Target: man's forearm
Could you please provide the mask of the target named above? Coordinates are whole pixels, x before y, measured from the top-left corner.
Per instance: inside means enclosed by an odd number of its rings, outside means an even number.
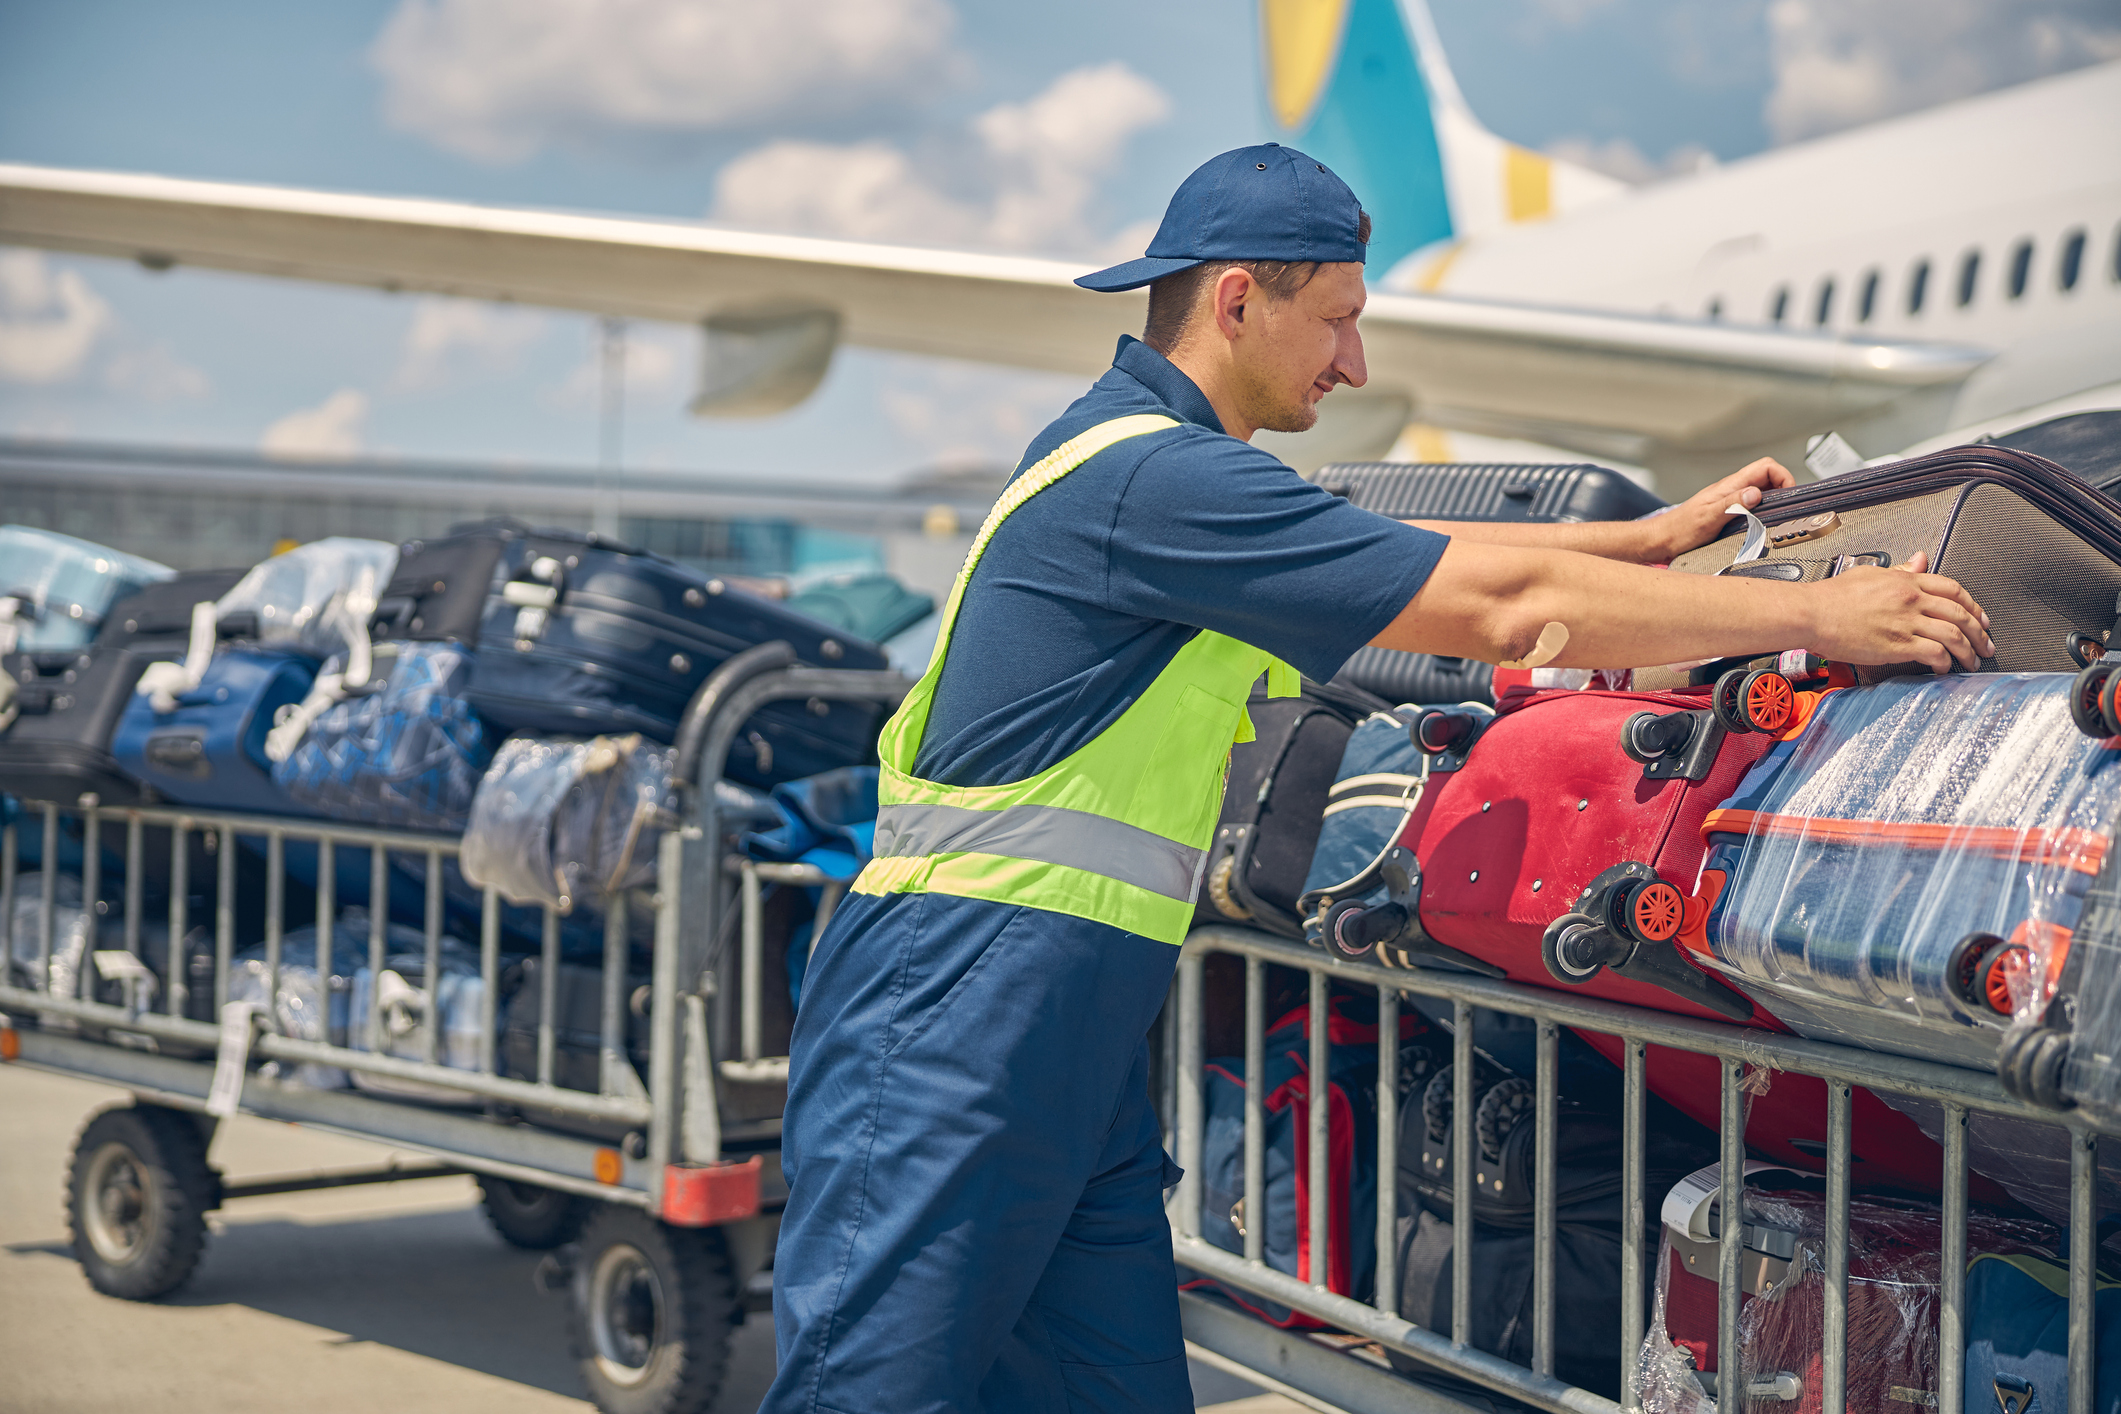
[[[1409,521],[1413,525],[1474,543],[1542,550],[1566,550],[1634,564],[1661,563],[1673,556],[1658,518],[1646,521],[1567,523],[1468,523],[1433,521]]]

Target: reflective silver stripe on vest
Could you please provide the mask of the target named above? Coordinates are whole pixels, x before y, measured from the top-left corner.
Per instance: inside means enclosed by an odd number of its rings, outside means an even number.
[[[992,811],[936,804],[891,804],[879,809],[873,854],[878,858],[920,857],[948,853],[981,853],[1048,863],[1105,876],[1178,901],[1192,902],[1207,855],[1146,829],[1082,811],[1025,803]]]

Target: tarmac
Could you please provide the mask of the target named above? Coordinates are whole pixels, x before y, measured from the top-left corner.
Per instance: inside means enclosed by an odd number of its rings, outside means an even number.
[[[86,1284],[70,1249],[62,1192],[73,1138],[94,1110],[127,1099],[124,1091],[14,1065],[0,1065],[0,1414],[195,1414],[374,1414],[374,1410],[447,1410],[452,1414],[591,1414],[567,1344],[564,1299],[537,1292],[531,1277],[540,1255],[507,1246],[486,1226],[471,1178],[462,1176],[236,1200],[211,1217],[207,1251],[191,1281],[163,1300],[139,1304],[98,1295]],[[262,1119],[240,1118],[220,1126],[210,1157],[230,1178],[253,1178],[426,1158]],[[735,1333],[731,1369],[715,1414],[755,1410],[774,1371],[771,1317],[757,1312]],[[1200,1409],[1223,1414],[1297,1414],[1301,1406],[1196,1363],[1193,1382]]]

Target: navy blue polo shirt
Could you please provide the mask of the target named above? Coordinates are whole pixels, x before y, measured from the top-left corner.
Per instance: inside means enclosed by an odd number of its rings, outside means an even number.
[[[996,785],[1027,778],[1065,758],[1118,719],[1198,631],[1214,631],[1253,645],[1323,682],[1392,622],[1425,583],[1449,539],[1352,506],[1303,478],[1278,458],[1224,433],[1213,407],[1189,377],[1150,346],[1122,336],[1112,369],[1031,443],[1018,472],[1095,424],[1130,414],[1163,413],[1182,425],[1121,442],[1096,456],[1013,512],[989,543],[963,601],[913,774],[954,787]]]

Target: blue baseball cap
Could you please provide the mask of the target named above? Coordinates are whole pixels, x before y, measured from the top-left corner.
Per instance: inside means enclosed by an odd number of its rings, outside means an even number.
[[[1242,260],[1365,262],[1365,245],[1358,235],[1362,213],[1354,192],[1325,165],[1290,147],[1270,143],[1223,152],[1196,169],[1179,187],[1144,257],[1080,277],[1073,283],[1093,291],[1128,291],[1209,261]]]

